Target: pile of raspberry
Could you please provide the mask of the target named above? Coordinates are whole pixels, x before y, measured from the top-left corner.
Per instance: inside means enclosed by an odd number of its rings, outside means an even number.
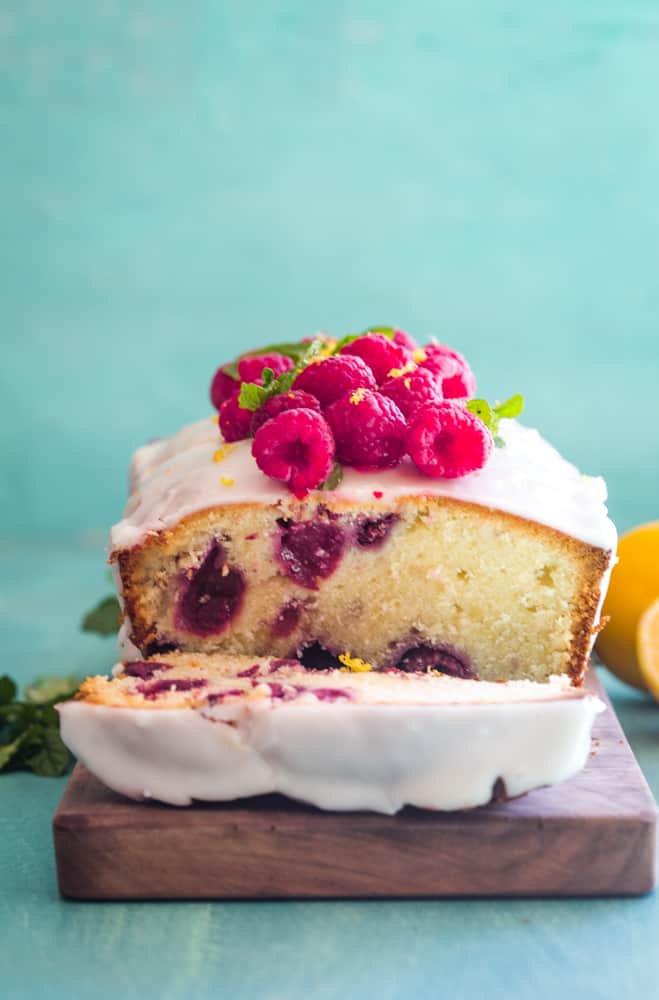
[[[211,399],[219,414],[219,427],[226,442],[253,437],[252,453],[260,470],[270,477],[287,483],[295,495],[301,498],[326,482],[336,463],[365,471],[394,468],[408,456],[422,473],[433,478],[459,478],[484,467],[493,446],[492,433],[479,418],[464,406],[475,394],[475,377],[464,356],[444,345],[433,343],[421,349],[409,335],[397,329],[390,337],[371,331],[349,342],[333,354],[330,340],[326,351],[297,372],[288,391],[270,397],[255,411],[240,407],[240,387],[245,382],[261,384],[265,367],[277,376],[294,369],[294,360],[276,352],[245,356],[237,363],[238,380],[221,368],[216,373],[211,386]]]

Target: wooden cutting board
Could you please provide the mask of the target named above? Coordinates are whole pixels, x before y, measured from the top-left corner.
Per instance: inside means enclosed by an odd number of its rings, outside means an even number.
[[[185,808],[130,801],[108,790],[78,763],[52,822],[60,893],[70,898],[103,900],[150,899],[507,896],[566,896],[633,895],[650,891],[655,885],[656,804],[593,669],[587,685],[606,701],[609,709],[596,720],[591,757],[582,773],[562,785],[537,791],[518,799],[466,812],[443,814],[409,808],[392,817],[369,813],[328,813],[273,795],[222,804],[200,804]]]

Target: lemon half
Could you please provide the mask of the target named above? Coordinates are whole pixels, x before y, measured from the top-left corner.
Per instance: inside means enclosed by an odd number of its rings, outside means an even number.
[[[648,690],[650,686],[647,673],[642,669],[637,648],[637,633],[641,616],[659,597],[659,521],[639,526],[621,537],[618,546],[618,562],[613,569],[609,588],[602,612],[603,616],[609,616],[610,620],[597,639],[596,650],[604,664],[620,679],[642,690]]]

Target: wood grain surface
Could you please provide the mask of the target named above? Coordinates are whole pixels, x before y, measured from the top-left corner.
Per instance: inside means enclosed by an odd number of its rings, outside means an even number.
[[[329,813],[275,796],[182,808],[130,801],[108,790],[78,763],[53,820],[59,889],[63,896],[80,899],[156,899],[501,896],[579,896],[644,894],[655,886],[655,839],[657,807],[613,710],[593,670],[587,682],[607,703],[608,709],[596,722],[591,756],[583,772],[566,783],[472,811],[446,814],[408,808],[393,817],[364,812]]]

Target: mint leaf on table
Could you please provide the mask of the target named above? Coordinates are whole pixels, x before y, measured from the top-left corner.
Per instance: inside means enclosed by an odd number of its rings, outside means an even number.
[[[12,702],[15,698],[17,691],[16,685],[12,679],[6,675],[0,676],[0,705],[6,705]]]
[[[56,703],[70,699],[77,691],[78,683],[74,678],[49,677],[36,681],[27,688],[23,700],[16,698],[17,688],[12,679],[4,676],[0,680],[0,690],[4,698],[13,689],[12,698],[0,703],[0,771],[26,769],[43,776],[59,776],[67,770],[71,757],[59,734],[59,718],[55,708]]]
[[[81,626],[83,631],[93,632],[102,635],[113,635],[119,630],[121,612],[119,602],[115,596],[111,595],[102,600],[84,616]]]
[[[50,727],[45,729],[38,742],[38,749],[25,760],[26,766],[37,775],[47,777],[55,777],[64,773],[68,766],[70,758],[70,752],[61,739],[58,728]]]

